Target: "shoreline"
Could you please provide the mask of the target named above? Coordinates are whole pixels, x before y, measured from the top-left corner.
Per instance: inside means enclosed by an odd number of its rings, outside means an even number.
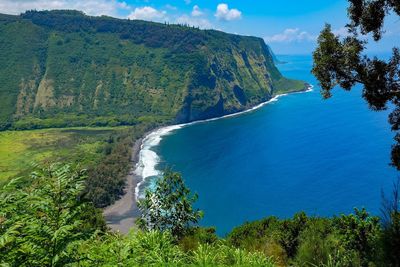
[[[137,207],[137,203],[134,190],[136,188],[136,184],[140,182],[141,178],[135,174],[136,164],[139,158],[139,154],[143,138],[138,138],[135,142],[132,148],[130,164],[131,164],[130,170],[126,178],[127,181],[124,189],[124,193],[121,198],[111,205],[103,208],[103,215],[106,221],[107,226],[111,228],[111,230],[120,232],[124,234],[127,234],[132,226],[134,226],[134,220],[138,217],[139,213]]]
[[[127,234],[132,226],[134,226],[134,221],[139,215],[139,211],[137,207],[137,202],[140,195],[140,187],[151,177],[161,175],[161,172],[155,168],[161,158],[151,149],[159,144],[162,138],[176,130],[185,127],[196,124],[208,122],[237,116],[254,111],[270,103],[277,101],[280,97],[292,94],[305,93],[313,91],[313,85],[307,83],[307,87],[303,90],[295,91],[287,93],[275,95],[270,99],[251,108],[241,111],[213,118],[203,120],[199,120],[186,123],[167,126],[162,126],[145,133],[142,138],[136,140],[132,149],[131,164],[131,169],[127,177],[127,184],[125,190],[125,194],[113,204],[103,209],[103,214],[106,220],[107,226],[114,231],[118,231],[122,233]]]

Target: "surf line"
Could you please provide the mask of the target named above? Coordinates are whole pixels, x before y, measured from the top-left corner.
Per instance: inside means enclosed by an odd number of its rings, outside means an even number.
[[[181,128],[196,124],[208,122],[242,115],[243,114],[254,111],[270,103],[277,101],[281,97],[288,95],[311,92],[314,86],[309,84],[306,90],[282,94],[277,95],[270,99],[253,107],[246,110],[222,116],[209,119],[195,121],[187,123],[180,124],[162,127],[151,132],[144,137],[141,144],[139,154],[139,159],[135,167],[135,174],[140,177],[140,182],[138,182],[135,188],[135,200],[138,201],[141,196],[140,188],[146,180],[150,177],[158,176],[163,173],[155,168],[160,161],[160,157],[151,148],[158,146],[162,139],[164,137],[170,134],[174,131]]]

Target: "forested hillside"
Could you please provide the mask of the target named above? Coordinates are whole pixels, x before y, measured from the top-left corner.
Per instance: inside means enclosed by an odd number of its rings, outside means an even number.
[[[277,92],[304,89],[304,82],[285,79],[274,65],[269,48],[261,38],[239,36],[212,30],[200,30],[196,28],[139,21],[122,20],[108,17],[91,17],[77,11],[30,11],[18,16],[0,15],[0,129],[23,129],[74,126],[132,125],[142,121],[171,122],[184,122],[217,116],[245,109],[268,99]]]

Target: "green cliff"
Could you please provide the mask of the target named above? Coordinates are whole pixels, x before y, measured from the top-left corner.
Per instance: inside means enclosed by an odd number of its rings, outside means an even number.
[[[108,17],[91,17],[77,11],[30,11],[18,16],[0,15],[0,129],[21,129],[86,125],[98,126],[131,125],[144,121],[169,122],[183,122],[214,117],[246,109],[267,100],[277,93],[302,90],[305,86],[303,82],[285,79],[275,66],[268,47],[261,38],[234,35],[212,30],[200,30],[195,28],[141,21],[122,20]]]

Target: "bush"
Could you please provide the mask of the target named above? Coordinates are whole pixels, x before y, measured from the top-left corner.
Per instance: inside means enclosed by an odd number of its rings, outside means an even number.
[[[353,266],[352,261],[355,255],[346,255],[346,252],[341,243],[338,236],[335,233],[333,229],[331,220],[327,219],[317,218],[310,220],[306,228],[301,234],[299,240],[299,247],[294,261],[300,266],[322,266],[331,265],[340,261],[341,266]]]
[[[200,244],[196,250],[193,253],[192,264],[199,266],[226,266],[224,265],[233,266],[264,266],[269,267],[275,266],[274,261],[266,256],[259,252],[247,252],[247,251],[229,246],[220,241],[214,244]]]
[[[340,242],[347,251],[356,252],[360,260],[360,266],[368,266],[372,263],[376,262],[381,252],[380,250],[379,241],[381,237],[381,226],[379,222],[379,218],[368,215],[370,214],[364,209],[355,209],[355,214],[348,215],[344,215],[334,220],[335,227],[340,237]]]
[[[179,240],[179,244],[182,250],[186,252],[197,249],[200,243],[201,244],[211,244],[215,243],[218,239],[218,238],[215,232],[215,228],[210,228],[194,227],[189,229],[188,229],[186,234]]]
[[[71,261],[71,256],[68,252],[72,250],[80,240],[88,239],[96,230],[104,228],[104,222],[98,216],[98,212],[94,212],[93,206],[79,198],[84,186],[85,172],[73,169],[70,165],[53,164],[43,168],[39,168],[32,174],[33,184],[29,187],[21,187],[20,179],[14,179],[3,188],[0,194],[0,264],[15,266],[63,266]]]

